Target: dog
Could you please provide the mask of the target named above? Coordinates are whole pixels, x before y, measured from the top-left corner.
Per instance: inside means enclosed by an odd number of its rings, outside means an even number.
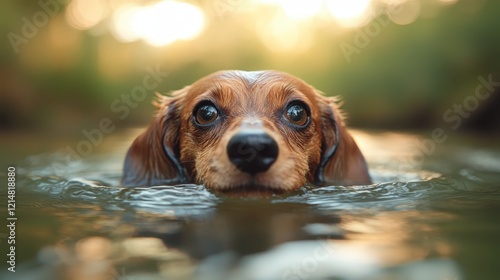
[[[358,185],[371,183],[366,161],[358,147],[346,128],[345,121],[340,109],[338,98],[325,96],[302,80],[289,74],[272,70],[260,71],[248,71],[227,70],[213,73],[180,90],[173,92],[170,97],[159,95],[155,105],[159,110],[148,128],[135,139],[126,156],[122,181],[123,186],[145,186],[187,183],[203,184],[207,189],[221,193],[240,192],[286,193],[294,191],[307,184],[322,185],[329,184]]]

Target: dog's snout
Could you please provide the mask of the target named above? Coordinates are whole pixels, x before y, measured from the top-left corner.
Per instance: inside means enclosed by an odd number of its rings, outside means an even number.
[[[242,132],[233,136],[229,142],[227,148],[228,156],[232,163],[236,165],[241,171],[253,174],[266,171],[276,161],[279,151],[278,145],[275,140],[267,134],[263,132]]]

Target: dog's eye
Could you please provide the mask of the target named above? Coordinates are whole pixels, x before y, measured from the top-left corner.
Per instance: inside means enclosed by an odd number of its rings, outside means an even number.
[[[196,121],[201,125],[205,125],[210,123],[216,120],[218,116],[218,112],[216,108],[212,105],[208,104],[207,105],[203,105],[198,108],[196,112]]]
[[[299,104],[291,104],[287,109],[285,113],[285,116],[287,120],[294,124],[298,126],[305,126],[308,120],[308,113],[307,111],[304,107]]]

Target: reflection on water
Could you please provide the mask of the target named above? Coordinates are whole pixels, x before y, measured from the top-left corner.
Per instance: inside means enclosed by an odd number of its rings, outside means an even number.
[[[397,163],[412,152],[409,143],[417,140],[417,136],[406,134],[356,132],[355,136],[368,160],[375,184],[356,187],[334,186],[302,189],[297,193],[266,198],[232,198],[213,194],[198,185],[161,186],[149,188],[121,188],[119,184],[121,162],[130,138],[124,137],[119,145],[112,143],[65,174],[55,174],[50,167],[55,155],[32,156],[18,166],[18,262],[16,273],[0,272],[0,279],[295,279],[495,279],[496,255],[500,248],[497,241],[500,231],[497,214],[500,209],[500,150],[483,145],[481,149],[459,143],[450,143],[440,148],[420,166],[406,170]]]

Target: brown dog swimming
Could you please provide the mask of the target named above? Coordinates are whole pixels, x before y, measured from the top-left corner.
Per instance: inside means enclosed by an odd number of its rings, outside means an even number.
[[[282,193],[296,190],[307,183],[320,184],[341,184],[346,185],[367,184],[371,182],[364,157],[346,128],[336,98],[326,97],[299,78],[278,71],[220,71],[207,76],[184,88],[173,93],[172,97],[160,96],[156,104],[159,110],[149,127],[133,143],[126,157],[122,184],[128,186],[146,186],[167,184],[190,183],[204,184],[208,189],[220,192],[249,192]]]

